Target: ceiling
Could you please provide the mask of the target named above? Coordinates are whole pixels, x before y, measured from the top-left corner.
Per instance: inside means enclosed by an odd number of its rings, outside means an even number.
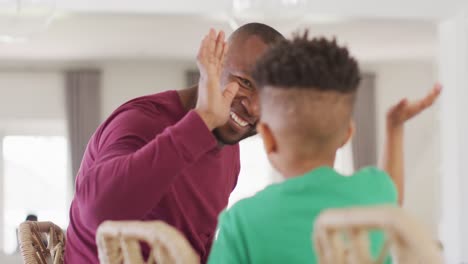
[[[87,15],[72,15],[64,16],[55,20],[46,31],[35,35],[25,42],[0,44],[0,60],[73,60],[152,59],[156,58],[173,59],[194,59],[200,40],[210,27],[222,29],[230,33],[232,30],[227,22],[223,21],[195,16],[167,15],[119,15],[89,14]],[[348,20],[335,23],[317,24],[305,22],[289,26],[284,24],[275,26],[287,36],[299,28],[308,28],[313,35],[336,36],[341,43],[349,46],[351,50],[359,59],[367,61],[376,61],[394,59],[432,59],[435,53],[437,37],[435,23],[426,21],[367,19],[360,20]]]
[[[351,0],[252,0],[252,2],[287,2],[291,3],[298,2],[305,2],[304,9],[309,15],[321,15],[325,14],[338,16],[400,18],[440,19],[452,16],[468,5],[466,0]],[[92,13],[157,14],[167,14],[171,15],[178,14],[217,14],[231,11],[233,0],[174,0],[168,1],[152,0],[58,0],[58,9],[68,12]]]
[[[47,61],[71,61],[136,60],[161,58],[186,60],[194,58],[200,40],[210,27],[222,29],[230,33],[232,29],[232,8],[231,1],[223,0],[204,0],[190,1],[175,0],[167,1],[145,0],[57,0],[57,15],[46,31],[37,33],[24,42],[0,43],[0,59],[4,61],[26,60]],[[314,35],[336,36],[340,42],[349,46],[351,50],[359,59],[370,62],[375,61],[409,59],[431,59],[435,57],[437,41],[437,22],[455,15],[463,6],[466,0],[395,0],[391,1],[363,0],[333,0],[321,1],[309,0],[303,8],[307,11],[305,16],[295,20],[278,20],[276,14],[265,14],[270,18],[265,21],[288,36],[299,28],[308,28]]]

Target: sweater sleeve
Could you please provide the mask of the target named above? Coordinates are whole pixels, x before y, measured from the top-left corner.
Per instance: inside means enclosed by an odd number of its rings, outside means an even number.
[[[164,124],[156,125],[159,131],[155,137],[149,140],[143,130],[149,127],[156,122],[153,117],[144,114],[136,108],[121,113],[108,124],[104,129],[101,136],[105,141],[96,155],[94,163],[85,171],[81,172],[82,179],[77,186],[76,199],[80,206],[81,217],[89,227],[96,228],[102,221],[109,220],[140,219],[157,204],[180,173],[195,162],[203,155],[215,147],[217,143],[216,139],[196,112],[191,111],[175,125],[168,127]]]

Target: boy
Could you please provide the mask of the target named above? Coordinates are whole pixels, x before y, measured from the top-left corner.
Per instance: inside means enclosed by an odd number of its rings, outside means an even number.
[[[391,110],[387,117],[388,149],[385,168],[393,178],[382,171],[371,167],[360,170],[350,177],[342,176],[333,169],[336,151],[350,139],[353,133],[352,112],[360,77],[358,65],[346,48],[338,46],[335,40],[331,41],[322,38],[309,40],[306,32],[303,36],[281,42],[266,53],[257,64],[254,75],[260,91],[261,120],[257,128],[263,139],[266,152],[271,163],[284,177],[286,181],[268,187],[254,196],[239,202],[220,216],[218,236],[212,249],[208,263],[317,263],[311,239],[312,223],[322,210],[329,208],[386,204],[396,205],[401,199],[403,184],[403,159],[402,142],[404,122],[433,103],[440,91],[438,85],[425,99],[410,105],[405,99]],[[381,234],[372,235],[372,252],[376,252],[383,242]]]

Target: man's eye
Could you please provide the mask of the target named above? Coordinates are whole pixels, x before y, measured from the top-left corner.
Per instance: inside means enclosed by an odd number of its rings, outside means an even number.
[[[240,80],[243,86],[248,87],[246,88],[251,88],[253,87],[251,82],[250,81],[246,79],[240,78]]]

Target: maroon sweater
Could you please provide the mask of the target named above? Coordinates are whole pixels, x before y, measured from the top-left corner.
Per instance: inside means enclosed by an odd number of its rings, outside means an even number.
[[[76,193],[71,205],[65,257],[66,263],[98,263],[97,250],[95,239],[96,229],[104,220],[162,220],[175,227],[184,234],[201,257],[204,264],[208,256],[217,223],[217,216],[227,205],[229,196],[236,184],[240,166],[238,145],[219,148],[217,141],[196,112],[184,110],[177,92],[171,91],[135,99],[119,107],[97,130],[88,144],[76,181]]]

